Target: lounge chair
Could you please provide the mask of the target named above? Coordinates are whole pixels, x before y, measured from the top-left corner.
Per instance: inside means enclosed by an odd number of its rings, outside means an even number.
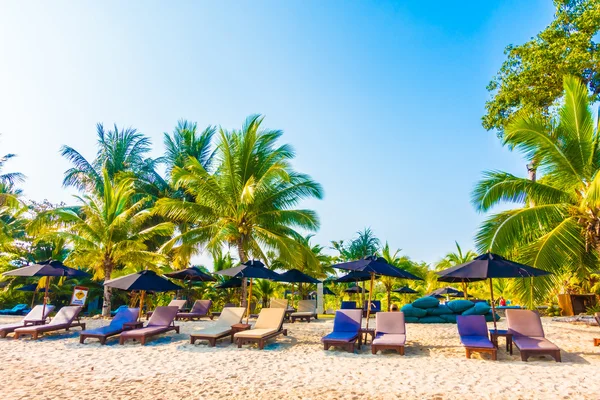
[[[379,300],[372,300],[371,302],[371,306],[370,315],[372,316],[377,314],[375,313],[381,312],[381,301]],[[366,317],[367,315],[368,304],[368,300],[365,300],[363,306],[363,317]]]
[[[246,310],[242,307],[229,307],[223,309],[219,317],[213,326],[203,329],[200,332],[190,335],[190,343],[193,344],[198,340],[208,340],[209,346],[214,347],[217,340],[231,335],[232,331],[232,325],[239,324],[241,321]]]
[[[124,331],[124,324],[137,321],[139,314],[139,308],[120,308],[113,319],[110,324],[99,328],[80,332],[80,343],[83,344],[86,338],[92,338],[99,339],[101,345],[104,345],[109,337],[117,335]]]
[[[263,308],[260,312],[257,321],[252,329],[236,333],[234,337],[240,349],[244,343],[257,343],[260,350],[263,349],[267,340],[282,334],[287,337],[287,329],[282,329],[286,308]]]
[[[341,309],[343,310],[348,309],[357,309],[357,305],[355,301],[342,301],[341,305]]]
[[[177,306],[179,311],[181,312],[185,306],[187,302],[186,300],[179,300],[175,299],[177,300],[171,300],[168,306]],[[146,313],[146,320],[147,320],[152,316],[153,312],[154,311],[150,311]]]
[[[594,317],[599,326],[600,326],[600,312],[596,312],[594,315]],[[600,338],[594,338],[594,346],[600,346]]]
[[[304,320],[310,323],[311,317],[316,319],[317,315],[316,308],[316,300],[300,300],[298,304],[298,311],[290,314],[291,322],[293,323],[297,320]]]
[[[177,306],[161,306],[156,308],[146,326],[142,328],[124,331],[120,335],[119,344],[123,345],[126,340],[139,340],[142,345],[145,345],[148,338],[171,331],[179,332],[179,326],[175,326],[174,323],[175,318],[179,309]]]
[[[111,316],[115,317],[117,313],[122,310],[127,309],[128,309],[128,306],[126,305],[122,305],[115,309],[117,310],[111,311]]]
[[[210,308],[212,304],[212,300],[196,300],[190,312],[178,312],[175,320],[190,320],[199,319],[205,317],[209,317],[212,321],[213,317],[210,312]]]
[[[397,350],[400,355],[404,355],[404,349],[406,341],[406,332],[404,314],[403,312],[380,312],[376,314],[375,337],[372,342],[371,346],[372,354],[377,354],[378,350],[392,349]]]
[[[223,309],[233,307],[237,307],[237,305],[233,303],[226,303],[223,307]],[[213,317],[218,317],[220,316],[222,312],[213,312],[211,313]]]
[[[324,345],[324,349],[328,350],[330,346],[336,346],[343,347],[350,352],[354,352],[356,342],[359,337],[359,330],[361,329],[362,317],[362,310],[358,309],[347,309],[336,311],[334,321],[333,332],[327,335],[321,339]]]
[[[52,305],[46,305],[44,314],[42,314],[43,310],[43,305],[37,305],[19,322],[10,324],[0,325],[0,338],[4,338],[10,333],[14,331],[15,329],[31,325],[44,325],[49,314],[56,308]]]
[[[472,352],[489,353],[492,360],[497,360],[497,350],[493,343],[489,340],[487,324],[483,315],[471,315],[465,316],[459,315],[457,318],[457,326],[461,342],[465,348],[467,358],[471,358]]]
[[[17,304],[11,309],[6,309],[0,310],[0,315],[22,315],[28,312],[28,308],[27,304]]]
[[[14,336],[16,340],[23,336],[28,335],[32,336],[32,339],[36,340],[41,333],[53,332],[63,330],[69,331],[72,327],[79,327],[84,331],[86,324],[79,321],[79,315],[82,309],[82,306],[66,306],[61,308],[53,319],[48,324],[42,325],[30,326],[14,329]]]
[[[554,358],[556,362],[561,362],[560,349],[554,344],[545,338],[542,322],[538,313],[530,310],[515,310],[511,309],[506,311],[506,315],[508,331],[513,334],[513,342],[520,351],[522,361],[527,361],[529,356],[534,355],[547,354]]]

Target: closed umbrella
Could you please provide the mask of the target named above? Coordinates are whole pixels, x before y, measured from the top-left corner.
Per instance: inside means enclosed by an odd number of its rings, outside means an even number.
[[[374,281],[376,275],[388,276],[402,279],[421,280],[422,279],[402,269],[388,263],[384,258],[373,256],[368,256],[363,259],[334,265],[332,266],[335,268],[352,271],[357,271],[368,272],[370,275],[370,287],[367,311],[367,320],[366,327],[368,328]]]
[[[494,278],[530,278],[552,274],[550,272],[525,265],[506,259],[499,255],[488,252],[477,257],[473,260],[469,262],[438,272],[439,276],[438,281],[449,282],[471,282],[489,279],[489,283],[494,327],[496,330],[495,305],[492,280]]]
[[[249,292],[249,297],[246,304],[247,310],[247,323],[249,318],[253,279],[257,278],[262,279],[267,279],[275,281],[280,281],[280,275],[273,271],[265,267],[265,266],[260,260],[250,260],[243,263],[238,266],[216,272],[218,274],[242,279],[242,285],[248,278],[250,279]]]
[[[48,260],[6,272],[2,275],[9,276],[42,277],[47,277],[45,287],[45,292],[43,302],[42,316],[44,315],[47,302],[50,280],[53,277],[60,277],[77,278],[90,277],[91,275],[81,270],[68,267],[61,262],[56,260]]]
[[[156,292],[176,291],[183,288],[173,283],[167,279],[150,270],[144,270],[142,271],[127,275],[104,282],[104,285],[113,288],[115,288],[127,291],[141,291],[140,304],[140,317],[142,312],[145,294],[147,291]]]

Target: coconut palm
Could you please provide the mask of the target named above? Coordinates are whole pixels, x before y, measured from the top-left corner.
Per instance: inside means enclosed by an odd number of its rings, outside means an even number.
[[[473,192],[473,203],[478,210],[484,212],[501,203],[517,203],[520,207],[493,214],[482,224],[476,237],[478,250],[497,252],[538,268],[554,272],[556,277],[565,272],[584,277],[597,268],[600,238],[600,132],[591,112],[586,87],[577,78],[567,76],[564,80],[565,97],[556,118],[548,121],[539,117],[522,115],[515,119],[506,129],[504,139],[505,144],[521,152],[528,158],[537,160],[541,176],[533,180],[498,171],[487,171]],[[559,280],[551,278],[536,278],[536,300],[541,300]],[[518,280],[520,300],[533,304],[528,285],[530,280]]]
[[[176,237],[164,246],[165,251],[182,242],[204,245],[211,251],[226,245],[237,248],[240,262],[246,262],[250,256],[267,261],[263,249],[276,250],[280,257],[290,260],[296,255],[296,244],[293,237],[299,236],[296,228],[313,231],[320,225],[315,211],[293,208],[304,198],[322,198],[322,187],[308,176],[296,172],[291,168],[290,161],[294,156],[292,148],[286,144],[278,145],[282,131],[261,129],[263,117],[255,115],[248,118],[240,131],[219,130],[215,166],[208,171],[196,157],[190,157],[183,168],[175,166],[172,172],[172,180],[176,189],[184,190],[194,201],[182,199],[162,199],[157,202],[155,212],[177,223],[194,224],[192,228]],[[246,286],[242,285],[243,303],[246,299]]]
[[[392,252],[387,241],[381,250],[381,256],[390,264],[412,273],[418,276],[422,272],[414,267],[413,264],[409,258],[405,256],[400,256],[401,249],[398,249],[392,253]],[[388,312],[391,308],[391,291],[398,285],[399,281],[397,278],[387,276],[383,276],[378,280],[383,286],[386,292]]]
[[[435,269],[439,271],[463,264],[473,260],[478,254],[471,250],[463,251],[459,244],[455,240],[456,251],[447,253],[442,260],[441,260],[435,265]],[[462,281],[462,289],[466,300],[468,296],[467,291],[467,283]]]
[[[29,232],[37,234],[38,241],[62,239],[71,244],[73,250],[66,258],[64,263],[88,267],[93,270],[95,279],[109,280],[115,270],[126,268],[138,270],[142,268],[157,268],[165,261],[161,255],[148,250],[145,242],[157,236],[170,236],[174,230],[172,224],[164,222],[147,227],[147,221],[153,216],[148,210],[142,208],[148,199],[133,200],[136,192],[133,178],[127,177],[119,179],[113,184],[108,172],[105,168],[102,172],[103,187],[100,194],[94,193],[78,197],[80,205],[73,207],[62,207],[41,213],[30,223]],[[105,285],[102,316],[110,316],[111,304],[111,289]]]
[[[190,157],[196,158],[203,167],[208,170],[213,159],[214,152],[211,147],[213,137],[216,131],[215,127],[209,126],[201,132],[198,132],[197,123],[184,120],[180,120],[171,135],[165,132],[164,136],[165,154],[161,160],[166,166],[167,175],[171,175],[172,170],[176,167],[183,168]]]

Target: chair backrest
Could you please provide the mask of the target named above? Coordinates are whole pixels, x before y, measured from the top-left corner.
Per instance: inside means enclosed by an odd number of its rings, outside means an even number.
[[[333,332],[357,332],[361,328],[362,318],[362,310],[358,309],[348,309],[344,310],[337,310],[334,319],[334,323]]]
[[[457,325],[458,331],[460,336],[483,336],[488,337],[488,330],[485,318],[483,315],[469,315],[465,316],[461,315],[457,315]]]
[[[530,310],[508,309],[506,311],[507,326],[509,331],[515,336],[538,337],[545,337],[544,332],[539,314],[535,311]]]
[[[147,326],[168,326],[172,324],[179,310],[178,306],[158,306],[153,312],[148,322]]]
[[[195,313],[207,315],[209,311],[212,304],[212,300],[196,300],[192,308],[191,313]]]
[[[48,316],[55,308],[55,306],[46,304],[45,310],[44,314],[42,314],[44,306],[42,305],[36,305],[23,319],[23,321],[34,321],[45,320]]]
[[[110,324],[111,327],[115,327],[122,328],[123,324],[130,322],[134,322],[138,319],[139,313],[139,308],[120,308],[115,315]]]
[[[271,298],[270,301],[270,308],[280,308],[287,309],[288,305],[288,300],[286,299],[281,299]]]
[[[48,325],[54,325],[71,324],[78,316],[82,309],[82,306],[65,306],[60,309],[56,315]]]
[[[171,300],[168,306],[177,306],[180,311],[185,305],[187,301],[185,300]]]
[[[298,304],[298,312],[316,312],[316,300],[300,300]]]
[[[245,313],[246,309],[242,307],[228,307],[223,309],[218,319],[215,324],[215,326],[222,327],[230,327],[233,325],[240,323]]]
[[[262,308],[258,316],[257,320],[254,326],[254,329],[280,329],[283,323],[284,318],[286,309],[284,308]]]
[[[377,311],[381,310],[381,301],[379,300],[372,300],[371,303],[371,311]],[[368,308],[368,300],[365,300],[363,306],[363,310],[365,310],[365,312]]]
[[[342,310],[347,309],[356,309],[357,307],[357,305],[355,301],[342,301],[341,306],[341,308]]]
[[[21,311],[27,309],[28,306],[25,304],[16,304],[11,311]]]
[[[600,326],[600,312],[596,312],[594,315],[594,317],[598,325]]]
[[[222,307],[225,308],[232,307],[236,307],[238,306],[234,303],[227,303]]]
[[[406,332],[404,314],[403,312],[378,312],[376,315],[376,333],[393,334],[405,334]]]

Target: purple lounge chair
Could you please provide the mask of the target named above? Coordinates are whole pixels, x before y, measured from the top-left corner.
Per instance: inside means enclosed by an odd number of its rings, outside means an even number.
[[[598,325],[600,326],[600,312],[596,312],[594,315],[594,317]],[[594,346],[600,346],[600,338],[594,338]]]
[[[56,308],[52,305],[46,305],[44,314],[42,316],[43,309],[43,305],[37,305],[19,322],[10,324],[0,325],[0,338],[4,338],[10,333],[14,331],[15,329],[31,325],[41,325],[45,324],[49,314]]]
[[[39,336],[42,333],[52,332],[62,330],[69,331],[70,328],[79,327],[84,331],[86,324],[79,321],[79,314],[82,310],[82,306],[66,306],[61,308],[53,319],[49,323],[44,325],[28,326],[15,329],[15,339],[18,339],[23,336],[30,335],[35,341]]]
[[[205,317],[209,317],[212,321],[213,317],[211,313],[210,314],[210,309],[212,304],[212,300],[196,300],[190,312],[178,312],[175,320],[190,320],[199,319]]]
[[[125,323],[136,322],[139,315],[139,308],[121,308],[115,315],[110,324],[99,328],[80,332],[80,343],[83,344],[86,338],[94,338],[99,339],[101,345],[104,345],[109,337],[117,335],[123,332]]]
[[[169,302],[168,306],[177,306],[179,311],[182,311],[185,306],[187,302],[186,300],[174,299]],[[153,311],[150,311],[146,313],[146,320],[149,320],[153,313]]]
[[[529,310],[524,310],[510,309],[506,311],[506,315],[508,330],[513,336],[513,342],[520,351],[522,361],[527,361],[529,356],[534,355],[547,354],[554,358],[556,362],[561,362],[560,349],[554,344],[546,339],[540,317],[537,312]]]
[[[359,337],[359,330],[361,329],[362,317],[362,310],[358,309],[348,309],[346,310],[338,310],[335,315],[333,332],[322,338],[325,350],[328,350],[330,346],[336,346],[343,347],[350,352],[354,352],[356,342]]]
[[[392,349],[397,350],[400,355],[404,355],[404,349],[406,341],[406,332],[404,314],[403,312],[378,312],[376,315],[376,322],[375,337],[372,342],[371,346],[372,354],[376,354],[378,350]]]
[[[121,333],[119,342],[122,346],[126,340],[139,340],[142,345],[145,345],[148,338],[154,336],[168,332],[172,330],[179,334],[179,326],[175,326],[174,323],[179,307],[175,306],[162,306],[156,308],[149,320],[146,327],[125,331]]]
[[[457,318],[457,326],[461,342],[466,350],[466,357],[471,358],[471,352],[490,353],[492,360],[497,360],[497,350],[493,343],[489,340],[487,324],[483,315],[471,315],[465,316],[459,315]]]

